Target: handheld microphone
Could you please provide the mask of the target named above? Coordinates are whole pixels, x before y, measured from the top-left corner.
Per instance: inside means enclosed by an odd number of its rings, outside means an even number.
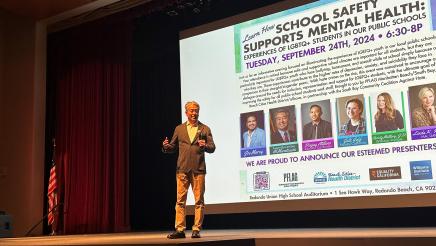
[[[202,131],[201,133],[200,131],[199,140],[204,140],[206,142],[207,137],[206,134],[205,135]],[[203,151],[205,151],[205,146],[201,146],[200,149]]]
[[[207,138],[206,134],[202,133],[204,132],[200,132],[199,140],[200,139],[201,140],[205,140],[206,142]]]

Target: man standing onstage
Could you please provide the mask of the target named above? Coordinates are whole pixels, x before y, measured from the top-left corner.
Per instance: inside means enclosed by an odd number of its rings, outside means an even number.
[[[200,105],[194,101],[190,101],[185,104],[185,113],[187,117],[187,121],[177,126],[174,131],[171,141],[166,138],[163,142],[163,153],[173,153],[178,150],[179,154],[177,164],[176,176],[177,188],[177,197],[175,209],[175,231],[166,237],[170,239],[185,238],[186,220],[185,208],[189,186],[191,185],[195,200],[195,213],[194,224],[192,227],[192,238],[200,238],[200,231],[202,226],[204,215],[204,208],[205,176],[206,172],[205,157],[204,152],[212,153],[216,150],[210,128],[198,121]]]
[[[304,125],[303,130],[303,140],[309,140],[327,138],[332,137],[332,127],[331,123],[327,121],[322,119],[321,117],[323,113],[322,109],[320,105],[315,104],[310,106],[310,113],[311,122],[308,123]]]

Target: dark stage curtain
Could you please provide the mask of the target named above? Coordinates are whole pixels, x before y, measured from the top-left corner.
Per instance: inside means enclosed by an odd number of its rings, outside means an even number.
[[[175,187],[176,154],[168,155],[162,153],[161,148],[162,141],[166,136],[170,138],[176,125],[180,123],[181,112],[180,107],[180,85],[178,19],[173,20],[162,14],[154,14],[136,22],[133,44],[134,48],[132,68],[131,114],[130,151],[130,201],[132,230],[173,230],[174,218],[174,209],[176,192]]]
[[[58,231],[68,234],[111,232],[121,232],[129,230],[130,223],[129,206],[129,135],[130,103],[132,28],[131,20],[109,21],[105,19],[49,35],[48,42],[47,108],[49,116],[47,137],[56,137],[56,160],[60,186],[60,197],[62,204],[59,215]]]

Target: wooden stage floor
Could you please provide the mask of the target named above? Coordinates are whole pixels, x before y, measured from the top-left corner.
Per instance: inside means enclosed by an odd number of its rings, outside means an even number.
[[[230,246],[266,246],[272,245],[276,246],[285,245],[300,246],[298,245],[311,246],[344,246],[348,245],[367,246],[384,246],[388,245],[403,246],[419,246],[423,245],[436,246],[436,228],[336,228],[332,229],[275,229],[253,230],[203,230],[201,234],[203,238],[197,239],[190,239],[190,231],[187,231],[187,238],[170,240],[165,237],[170,232],[144,232],[104,234],[71,235],[63,236],[24,237],[18,238],[6,238],[0,239],[0,245],[6,245],[10,246],[19,245],[129,245],[178,245],[217,246],[221,245]]]

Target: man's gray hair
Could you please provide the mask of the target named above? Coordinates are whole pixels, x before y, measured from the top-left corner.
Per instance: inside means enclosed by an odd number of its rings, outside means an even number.
[[[274,118],[276,118],[278,113],[285,113],[288,118],[289,118],[290,114],[289,111],[283,108],[279,108],[281,109],[277,109],[274,113],[273,116],[274,114]]]
[[[200,110],[200,105],[195,101],[189,101],[187,102],[186,102],[185,106],[185,110],[187,110],[189,105],[194,105],[198,107]]]

